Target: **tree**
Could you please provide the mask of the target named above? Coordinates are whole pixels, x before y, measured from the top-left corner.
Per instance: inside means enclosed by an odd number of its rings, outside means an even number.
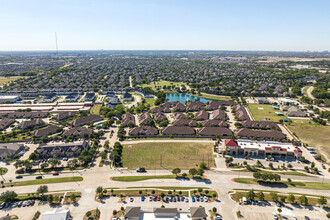
[[[36,192],[38,193],[36,194],[41,194],[42,198],[44,195],[44,194],[48,192],[48,186],[46,185],[43,185],[39,186]]]
[[[271,191],[270,196],[273,201],[277,201],[278,200],[278,196],[277,193],[273,192],[272,193]]]
[[[321,196],[318,200],[317,202],[321,205],[326,205],[327,203],[327,199],[323,196]]]
[[[45,162],[41,164],[40,167],[42,170],[43,170],[49,166],[50,165],[46,162]]]
[[[197,174],[200,176],[202,176],[204,173],[205,172],[204,169],[200,168],[197,170]]]
[[[177,176],[180,172],[181,174],[181,169],[180,168],[176,168],[172,170],[172,173],[176,175]]]
[[[29,160],[36,160],[38,157],[38,155],[34,152],[29,155]]]
[[[186,178],[188,176],[187,173],[183,173],[182,176],[184,178]]]
[[[71,199],[72,203],[75,203],[76,201],[76,194],[74,193],[73,192],[70,196],[70,201]]]
[[[257,193],[257,196],[259,200],[263,201],[265,197],[263,192],[261,191]]]
[[[215,207],[212,208],[213,213],[216,213],[217,212],[217,208]]]
[[[204,170],[208,167],[207,166],[205,162],[200,163],[200,166],[199,167]]]
[[[290,203],[294,203],[295,201],[295,196],[293,194],[289,194],[287,197],[287,201]]]
[[[192,175],[193,178],[194,176],[195,175],[199,172],[194,168],[193,168],[189,170],[189,174]]]
[[[315,166],[315,162],[312,162],[311,164],[311,168],[314,168]]]
[[[47,200],[51,205],[53,203],[54,199],[53,195],[51,194],[47,196]]]
[[[283,211],[281,210],[283,209],[279,208],[276,210],[280,213]]]
[[[308,205],[308,200],[306,196],[304,195],[303,195],[298,198],[298,199],[300,203],[301,204]]]
[[[247,199],[250,200],[254,200],[255,196],[255,194],[252,188],[247,194]]]
[[[102,198],[103,196],[103,187],[99,186],[98,188],[97,186],[96,192],[99,198]]]
[[[269,163],[270,170],[271,168],[273,170],[274,169],[273,164],[274,163]]]
[[[290,164],[289,163],[287,167],[290,169],[292,169],[294,167]]]
[[[161,198],[163,199],[165,196],[166,195],[162,192],[160,195]]]
[[[2,193],[1,192],[0,199],[0,200],[6,202],[10,202],[14,201],[17,196],[17,194],[13,191],[7,191],[9,190],[6,191]]]
[[[330,218],[330,213],[327,213],[326,216],[328,218]]]

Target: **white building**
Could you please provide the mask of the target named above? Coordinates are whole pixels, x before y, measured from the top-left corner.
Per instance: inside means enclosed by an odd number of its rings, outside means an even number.
[[[70,215],[69,210],[63,210],[56,208],[56,209],[51,211],[47,211],[42,215],[41,220],[67,220],[71,219]]]
[[[19,100],[20,100],[21,97],[18,95],[3,95],[5,96],[0,96],[0,103],[10,102],[11,103],[15,102]]]

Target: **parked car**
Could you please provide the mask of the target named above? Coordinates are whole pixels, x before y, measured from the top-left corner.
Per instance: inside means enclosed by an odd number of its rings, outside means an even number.
[[[186,201],[187,204],[189,202],[189,198],[186,198],[185,202]]]
[[[195,202],[196,201],[194,195],[192,198],[192,202]]]
[[[153,199],[150,195],[149,200],[151,203],[153,200]]]
[[[215,216],[215,220],[222,220],[222,216],[218,214]]]
[[[276,213],[273,213],[273,218],[276,220],[278,220],[278,215],[277,217]]]
[[[35,179],[42,179],[44,177],[40,176],[36,176]]]
[[[145,201],[145,197],[143,195],[141,198],[141,201]]]
[[[136,172],[146,172],[146,169],[144,168],[138,168],[137,167]]]
[[[135,201],[134,200],[131,196],[130,201],[131,202]]]
[[[0,204],[0,209],[3,209],[5,207],[6,203],[4,202]]]
[[[21,207],[23,205],[23,201],[21,201],[18,203],[18,207]]]

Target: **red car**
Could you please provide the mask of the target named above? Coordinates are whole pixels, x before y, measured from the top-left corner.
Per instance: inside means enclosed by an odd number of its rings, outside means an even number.
[[[59,175],[59,172],[53,172],[53,176],[58,175]]]

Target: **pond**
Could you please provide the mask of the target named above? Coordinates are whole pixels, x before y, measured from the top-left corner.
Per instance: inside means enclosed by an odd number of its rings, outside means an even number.
[[[169,102],[174,102],[178,101],[183,104],[188,100],[193,102],[198,99],[202,102],[205,103],[211,101],[210,99],[206,99],[201,97],[199,97],[184,93],[166,93],[166,98],[167,98]]]

